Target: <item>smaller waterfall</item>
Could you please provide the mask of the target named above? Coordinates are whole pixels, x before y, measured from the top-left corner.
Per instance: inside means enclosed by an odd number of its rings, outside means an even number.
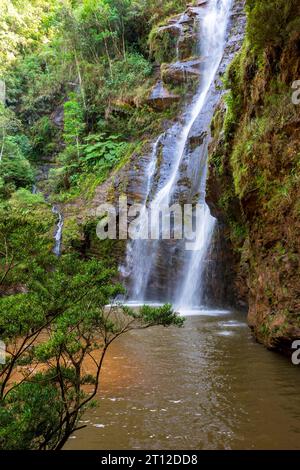
[[[142,291],[147,287],[149,259],[145,254],[145,249],[148,253],[148,256],[152,256],[149,250],[151,247],[148,240],[149,218],[147,207],[150,201],[153,182],[157,166],[157,161],[159,148],[165,134],[161,134],[153,145],[149,164],[147,170],[147,187],[143,205],[140,212],[135,226],[136,236],[136,240],[134,240],[129,244],[127,248],[126,267],[122,267],[121,271],[124,276],[131,276],[135,298],[140,296]]]
[[[57,206],[53,206],[52,211],[54,214],[58,216],[58,220],[54,237],[55,243],[53,250],[53,252],[56,256],[60,256],[61,252],[62,236],[63,227],[64,223],[64,219],[62,214],[58,208]]]
[[[62,235],[64,223],[64,219],[63,215],[59,209],[56,205],[52,205],[52,213],[56,215],[57,216],[57,220],[56,227],[54,234],[54,246],[52,252],[57,256],[61,256]],[[44,196],[45,203],[46,202],[48,202],[49,195],[47,194],[43,194],[43,192],[40,192],[38,185],[39,180],[36,180],[32,186],[31,193],[35,195],[40,194]]]
[[[180,42],[183,35],[183,27],[181,23],[180,22],[182,18],[183,17],[181,17],[177,25],[179,31],[179,35],[176,44],[176,60],[180,60]]]
[[[211,243],[212,238],[216,222],[216,219],[211,216],[209,207],[204,203],[200,230],[197,233],[195,243],[195,247],[187,263],[185,272],[187,273],[184,281],[181,285],[181,290],[179,290],[179,295],[176,302],[176,308],[179,310],[188,310],[197,306],[202,303],[203,293],[203,282],[204,262]]]

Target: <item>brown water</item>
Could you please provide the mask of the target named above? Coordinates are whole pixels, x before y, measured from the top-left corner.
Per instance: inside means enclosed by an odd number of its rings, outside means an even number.
[[[85,414],[86,428],[78,432],[68,442],[66,449],[95,449],[99,450],[136,449],[185,449],[300,449],[300,367],[293,366],[288,359],[268,351],[254,341],[246,324],[244,315],[235,313],[211,313],[207,315],[188,317],[184,328],[157,328],[143,332],[134,332],[116,342],[112,347],[105,364],[102,389],[99,395],[99,406]]]

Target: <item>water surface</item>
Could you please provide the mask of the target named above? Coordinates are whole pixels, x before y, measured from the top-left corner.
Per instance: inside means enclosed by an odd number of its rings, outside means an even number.
[[[78,432],[68,442],[66,449],[95,449],[99,450],[132,449],[170,449],[300,449],[300,370],[287,359],[269,351],[254,341],[248,328],[243,314],[222,311],[214,312],[205,311],[200,315],[188,316],[183,329],[158,327],[144,332],[134,332],[120,339],[113,345],[106,359],[101,392],[98,397],[100,406],[86,413],[83,419],[88,427]]]

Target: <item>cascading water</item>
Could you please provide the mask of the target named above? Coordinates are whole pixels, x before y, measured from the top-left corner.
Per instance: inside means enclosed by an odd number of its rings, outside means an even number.
[[[53,206],[52,211],[54,214],[58,216],[58,220],[55,233],[54,236],[54,241],[55,241],[54,245],[53,252],[56,256],[60,256],[61,252],[62,234],[64,222],[64,219],[62,214],[59,210],[57,206]]]
[[[163,133],[153,145],[151,157],[147,170],[147,186],[144,203],[141,209],[136,227],[138,239],[132,241],[127,247],[127,254],[126,258],[127,266],[123,270],[123,275],[131,275],[133,279],[133,287],[132,294],[133,298],[142,298],[142,297],[147,286],[147,269],[149,262],[149,256],[152,254],[149,252],[148,235],[148,220],[147,203],[149,202],[154,175],[155,175],[158,153],[163,136]],[[137,264],[136,260],[140,260]]]
[[[56,256],[60,256],[61,252],[62,236],[64,222],[64,218],[58,207],[54,205],[52,209],[53,214],[57,215],[58,219],[54,235],[54,243],[53,252]],[[40,194],[37,184],[33,184],[32,189],[32,194]],[[47,195],[44,200],[47,201]]]
[[[191,308],[199,306],[202,301],[203,282],[202,284],[203,265],[211,240],[215,223],[205,202],[205,193],[207,158],[208,132],[215,102],[210,105],[210,91],[223,56],[232,0],[211,0],[204,7],[196,8],[199,24],[199,52],[202,60],[200,67],[200,83],[191,105],[185,110],[182,123],[176,124],[157,140],[153,147],[148,173],[146,198],[143,208],[139,215],[138,232],[139,239],[129,242],[127,248],[127,265],[124,271],[130,280],[129,292],[130,300],[139,302],[152,301],[169,301],[182,308]],[[190,175],[191,186],[197,189],[189,195],[189,204],[198,193],[197,201],[203,205],[201,220],[201,227],[196,234],[194,251],[186,251],[181,240],[168,241],[160,239],[146,240],[148,232],[148,216],[146,208],[151,201],[151,221],[155,233],[161,234],[160,212],[163,208],[181,200],[180,182],[184,173]],[[196,124],[201,128],[202,140],[198,156],[192,158],[189,148],[189,140]],[[166,161],[165,168],[161,165],[158,181],[154,181],[158,151]],[[163,273],[159,276],[159,270]]]

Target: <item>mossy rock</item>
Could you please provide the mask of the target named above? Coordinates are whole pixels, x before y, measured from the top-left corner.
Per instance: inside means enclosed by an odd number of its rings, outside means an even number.
[[[175,86],[194,82],[198,82],[200,78],[199,64],[199,60],[193,60],[189,61],[185,61],[172,64],[163,64],[161,68],[161,77],[164,83]]]
[[[195,55],[196,54],[197,44],[197,34],[193,32],[194,33],[189,33],[182,35],[178,42],[179,59],[182,60],[187,59]]]
[[[163,26],[154,28],[150,34],[149,41],[150,47],[150,51],[152,56],[157,63],[171,62],[177,58],[177,46],[180,35],[180,28],[174,24]]]

